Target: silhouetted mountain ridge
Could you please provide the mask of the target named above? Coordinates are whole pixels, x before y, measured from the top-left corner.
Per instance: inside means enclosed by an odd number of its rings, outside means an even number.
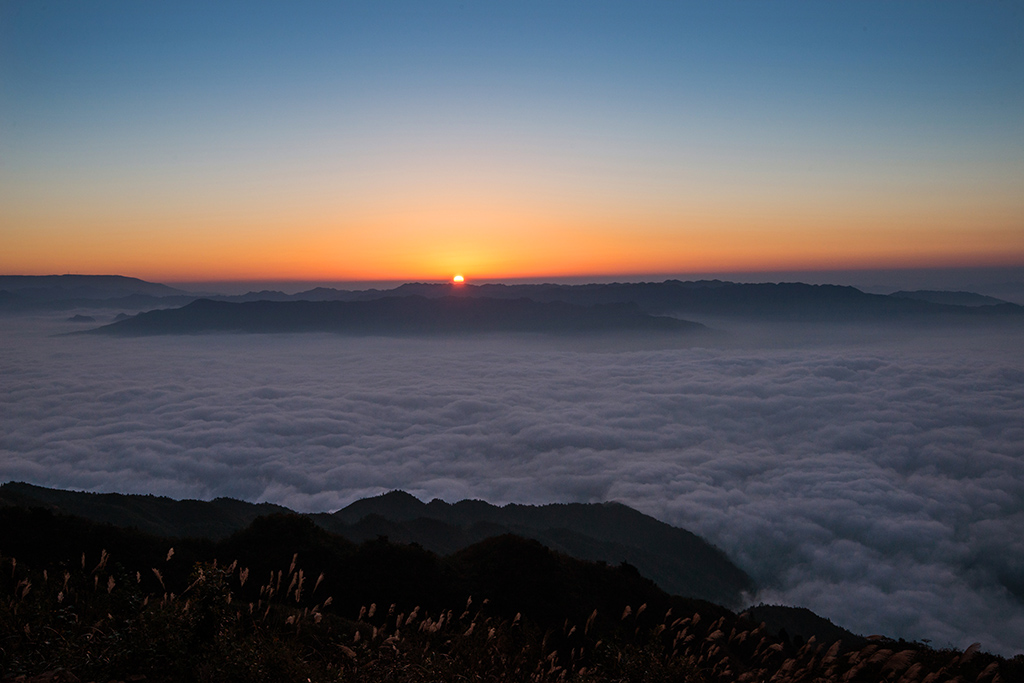
[[[193,295],[179,289],[134,278],[115,275],[60,275],[38,276],[0,275],[0,311],[45,310],[71,310],[77,308],[140,308],[183,305],[195,299]]]
[[[65,492],[11,482],[0,487],[0,554],[17,558],[18,567],[66,566],[80,557],[88,570],[104,551],[112,557],[116,573],[127,577],[139,572],[144,587],[181,592],[190,580],[195,562],[236,561],[260,578],[297,561],[311,579],[323,572],[320,596],[334,595],[334,608],[344,614],[355,614],[362,605],[395,603],[401,611],[417,605],[432,611],[460,604],[470,595],[479,602],[486,598],[498,612],[510,618],[518,612],[542,626],[560,626],[565,618],[581,623],[597,608],[600,622],[614,628],[624,605],[646,606],[655,620],[669,607],[682,616],[699,611],[705,619],[736,620],[736,614],[718,604],[698,598],[670,595],[630,562],[587,561],[547,547],[536,539],[509,533],[493,534],[450,553],[435,553],[422,545],[379,536],[357,541],[317,525],[317,516],[282,512],[256,516],[228,536],[216,539],[160,534],[88,518],[100,514],[109,518],[116,507],[136,511],[151,505],[154,513],[128,516],[150,527],[168,528],[176,516],[229,509],[239,519],[258,509],[279,508],[223,499],[211,501],[177,501],[151,496]],[[790,608],[772,608],[765,619],[776,632],[785,625],[791,635],[840,637],[846,647],[855,647],[864,640],[805,610],[790,619]],[[373,501],[376,509],[410,502],[408,494],[394,492]],[[541,506],[540,514],[557,514],[562,506]],[[407,524],[442,523],[420,517]],[[68,515],[67,508],[75,506],[87,515]],[[155,577],[149,568],[158,566],[163,577]],[[484,504],[490,511],[505,509]],[[481,501],[466,501],[476,508]],[[190,520],[185,527],[199,528]]]
[[[276,513],[292,512],[286,508],[268,503],[255,504],[228,498],[218,498],[211,501],[177,500],[161,496],[131,494],[79,492],[45,488],[20,482],[10,482],[0,486],[0,506],[40,507],[62,513],[121,527],[133,527],[150,534],[170,537],[223,538],[248,525],[259,516]]]
[[[670,593],[698,597],[729,606],[738,606],[742,601],[744,592],[751,592],[755,585],[748,575],[733,564],[724,553],[693,533],[664,523],[619,503],[526,505],[510,504],[500,507],[476,500],[466,500],[451,504],[436,499],[426,504],[405,492],[396,491],[378,497],[362,499],[331,515],[315,516],[322,525],[347,537],[362,540],[382,533],[404,542],[416,542],[443,555],[500,533],[511,533],[536,540],[551,548],[582,559],[615,563],[627,561]]]
[[[739,283],[717,280],[581,284],[494,284],[408,283],[392,289],[344,290],[321,287],[293,294],[267,290],[238,295],[208,295],[201,297],[163,285],[119,276],[66,275],[62,276],[0,276],[0,311],[44,309],[65,310],[82,307],[134,309],[184,307],[203,298],[224,303],[297,302],[366,302],[414,297],[448,299],[528,300],[533,303],[529,326],[551,328],[558,309],[539,307],[535,304],[570,304],[591,309],[608,305],[634,307],[634,315],[820,322],[875,321],[953,321],[970,324],[974,321],[1024,317],[1024,307],[972,292],[932,291],[901,291],[890,295],[870,294],[849,286],[813,285],[797,282],[767,283]],[[345,315],[360,319],[364,328],[382,327],[397,333],[432,331],[452,326],[453,306],[435,308],[410,303],[377,305],[378,313],[370,315],[367,308],[352,307]],[[569,310],[561,328],[574,327],[581,331],[602,327],[637,324],[624,319],[626,309],[619,309],[618,316]],[[522,322],[528,303],[506,309],[489,304],[492,314],[510,318],[502,325],[480,313],[460,322],[463,330],[472,327],[504,331],[516,321]],[[396,316],[403,306],[434,312],[438,320],[385,321],[385,310]],[[248,326],[274,327],[272,319],[259,325],[251,321]],[[296,319],[303,317],[297,309],[288,315]],[[306,320],[304,328],[320,329]],[[330,313],[337,324],[339,313]]]
[[[448,284],[407,284],[396,288],[393,292],[431,297],[452,296],[500,298],[523,297],[541,302],[560,301],[582,305],[633,303],[651,315],[670,315],[749,318],[771,320],[816,321],[892,320],[921,318],[1005,315],[1024,313],[1024,307],[1008,304],[981,307],[944,301],[932,301],[914,297],[868,294],[852,286],[812,285],[798,282],[786,283],[738,283],[716,280],[690,281],[668,280],[662,282],[589,284],[579,285],[542,284],[538,285],[514,285],[492,284],[455,286]]]
[[[961,652],[875,636],[860,638],[803,609],[759,606],[740,615],[710,602],[668,595],[626,562],[616,566],[573,559],[526,538],[504,533],[442,558],[421,547],[378,538],[357,544],[319,527],[309,517],[292,514],[263,515],[222,541],[161,537],[34,508],[0,507],[0,551],[4,556],[0,676],[30,683],[88,680],[356,680],[384,680],[452,680],[461,676],[478,680],[555,680],[565,663],[575,679],[610,681],[750,680],[893,681],[1020,681],[1024,658],[1007,659],[979,652],[977,643]]]
[[[691,532],[671,526],[618,503],[597,504],[511,505],[499,507],[480,501],[462,501],[451,505],[437,499],[426,505],[407,493],[397,491],[374,498],[359,500],[334,514],[324,513],[307,515],[316,525],[357,543],[384,536],[398,543],[415,543],[440,555],[449,555],[488,538],[511,533],[534,540],[573,557],[616,565],[627,561],[668,592],[736,607],[742,603],[744,593],[754,591],[754,582],[721,551]],[[249,503],[223,497],[211,501],[181,500],[152,496],[61,491],[13,482],[0,486],[0,506],[39,507],[121,527],[132,527],[159,536],[222,539],[244,528],[261,515],[291,511],[277,505]]]
[[[162,284],[119,275],[81,275],[69,274],[65,275],[31,276],[15,275],[0,275],[0,290],[15,292],[26,298],[53,300],[62,299],[108,299],[139,295],[159,297],[188,295],[188,292]]]
[[[635,331],[668,333],[691,332],[707,329],[701,325],[673,318],[650,316],[631,303],[586,306],[555,301],[539,303],[528,299],[497,299],[454,297],[429,298],[417,296],[407,296],[358,301],[261,301],[237,303],[200,299],[181,308],[150,311],[94,330],[99,333],[130,336],[162,334],[191,334],[213,332],[275,333],[296,332],[330,332],[363,335],[466,334],[504,332],[552,333],[559,334]]]

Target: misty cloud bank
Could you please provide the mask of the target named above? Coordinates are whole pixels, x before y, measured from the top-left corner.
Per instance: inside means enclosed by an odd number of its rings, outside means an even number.
[[[0,478],[64,488],[206,498],[221,496],[276,502],[303,511],[333,510],[361,497],[399,487],[420,497],[531,503],[617,500],[702,534],[724,549],[765,588],[753,599],[803,605],[851,629],[963,647],[978,639],[986,649],[1011,655],[1024,649],[1024,372],[1017,334],[903,338],[864,333],[859,341],[794,344],[786,340],[711,349],[572,350],[534,341],[353,339],[328,335],[167,337],[132,339],[44,336],[74,325],[9,318],[0,337]]]

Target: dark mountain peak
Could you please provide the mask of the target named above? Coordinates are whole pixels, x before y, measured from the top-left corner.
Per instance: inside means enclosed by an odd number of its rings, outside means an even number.
[[[499,507],[478,499],[464,499],[448,506],[448,510],[450,515],[456,518],[462,518],[478,520],[487,520],[492,519],[500,515],[503,509]]]
[[[315,301],[347,300],[351,298],[351,292],[334,288],[321,287],[317,287],[296,294],[288,298]]]
[[[413,506],[420,510],[423,506],[423,502],[411,494],[399,489],[394,489],[379,496],[376,498],[390,505],[401,506]]]
[[[259,301],[263,300],[280,301],[290,300],[294,297],[278,290],[262,290],[258,291],[250,291],[242,295],[228,296],[206,297],[224,301]]]
[[[405,296],[414,295],[435,298],[455,294],[462,294],[476,289],[477,285],[465,285],[457,286],[447,283],[426,283],[418,282],[416,283],[406,283],[395,288],[381,293],[384,295],[392,295]]]
[[[311,549],[318,549],[334,544],[349,548],[354,545],[317,525],[310,517],[292,512],[288,510],[255,517],[248,525],[232,534],[225,542],[227,546],[247,544],[266,547],[273,546],[282,548],[281,556],[294,552],[307,552]]]
[[[338,294],[340,290],[334,288],[330,288],[319,286],[310,290],[306,290],[300,294],[304,296],[307,295],[334,295]]]
[[[713,600],[726,605],[738,605],[743,592],[754,589],[753,581],[720,550],[692,532],[667,524],[618,502],[593,504],[579,503],[561,503],[542,505],[509,504],[499,507],[481,500],[464,500],[449,504],[436,498],[426,505],[407,493],[396,491],[377,497],[358,501],[331,516],[324,523],[342,535],[356,531],[363,538],[371,538],[376,534],[418,542],[440,552],[449,552],[492,536],[509,533],[534,540],[558,551],[579,558],[616,564],[627,562],[640,568],[641,572],[670,592]]]
[[[391,521],[408,521],[427,516],[427,505],[422,502],[414,496],[401,490],[394,490],[375,497],[362,499],[354,502],[331,515],[336,519],[351,524],[361,521],[364,517],[375,515]]]

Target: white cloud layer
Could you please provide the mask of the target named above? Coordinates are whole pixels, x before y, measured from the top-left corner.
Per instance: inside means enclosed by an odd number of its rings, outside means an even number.
[[[577,349],[534,341],[353,339],[329,335],[164,337],[133,339],[45,336],[71,324],[7,317],[0,334],[0,480],[21,480],[52,487],[275,502],[303,511],[336,509],[358,498],[399,487],[425,499],[481,498],[495,503],[617,500],[703,535],[724,549],[765,587],[754,599],[806,606],[857,632],[885,634],[963,647],[977,640],[988,650],[1010,655],[1024,650],[1024,366],[1017,332],[942,337],[935,329],[895,340],[871,331],[829,337],[810,327],[799,331],[814,343],[795,343],[775,337],[713,349]]]

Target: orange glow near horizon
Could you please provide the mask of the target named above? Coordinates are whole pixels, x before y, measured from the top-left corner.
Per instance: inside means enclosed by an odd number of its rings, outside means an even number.
[[[693,12],[682,3],[601,11],[561,31],[564,11],[509,3],[481,3],[456,22],[444,12],[365,8],[284,12],[295,29],[266,25],[268,40],[237,29],[233,11],[181,15],[157,41],[124,41],[124,26],[164,27],[162,11],[109,9],[110,18],[83,32],[70,14],[25,2],[2,36],[13,60],[0,79],[0,274],[117,273],[160,282],[301,281],[452,281],[453,273],[471,274],[472,281],[683,274],[1024,265],[1024,135],[1017,101],[1022,64],[1003,57],[1019,53],[1020,40],[997,10],[936,15],[872,8],[856,31],[820,12],[782,12],[766,25],[759,13]],[[224,31],[207,30],[207,20],[226,21]],[[336,22],[351,35],[319,30]],[[700,29],[704,15],[724,30]],[[941,36],[964,39],[953,50]],[[875,39],[893,54],[880,59]]]
[[[641,241],[608,239],[581,240],[573,233],[546,241],[543,251],[534,250],[535,239],[525,239],[518,244],[502,238],[459,239],[429,245],[418,241],[414,248],[391,252],[384,239],[360,239],[291,244],[276,240],[236,247],[214,238],[199,247],[160,240],[147,245],[140,240],[124,240],[132,245],[121,250],[91,240],[62,255],[40,250],[24,250],[17,259],[0,257],[0,271],[10,274],[90,273],[124,274],[155,281],[313,280],[420,280],[461,282],[449,275],[457,263],[471,269],[477,280],[625,275],[656,273],[851,270],[898,268],[1024,266],[1024,249],[1001,248],[999,234],[979,235],[972,240],[956,234],[923,236],[920,246],[890,243],[912,240],[881,240],[858,244],[841,236],[803,233],[762,235],[741,232],[718,239],[713,231],[693,230],[674,237],[657,233],[645,235]]]
[[[170,206],[118,211],[111,208],[16,207],[6,212],[0,272],[14,274],[117,273],[161,282],[274,280],[373,281],[452,281],[452,273],[473,272],[475,280],[724,272],[990,266],[1024,265],[1024,250],[1018,202],[995,203],[980,211],[977,206],[949,201],[913,206],[826,204],[770,201],[726,206],[718,202],[687,206],[624,206],[495,202],[447,203],[419,200],[403,205],[374,204],[344,213],[323,204],[253,207]]]

